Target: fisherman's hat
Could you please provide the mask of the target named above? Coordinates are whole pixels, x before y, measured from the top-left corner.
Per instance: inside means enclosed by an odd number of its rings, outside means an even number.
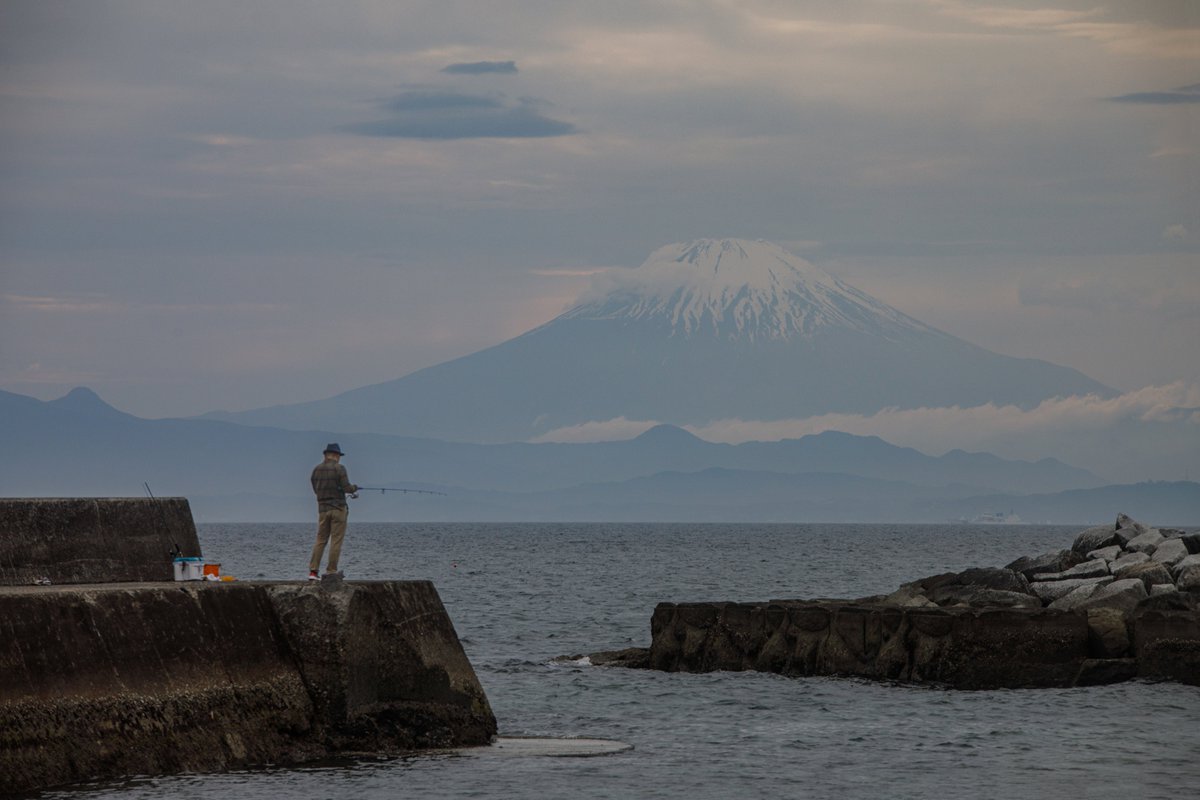
[[[332,453],[336,454],[340,456],[344,456],[345,454],[340,448],[338,443],[334,442],[328,444],[323,452],[327,454],[328,453]]]

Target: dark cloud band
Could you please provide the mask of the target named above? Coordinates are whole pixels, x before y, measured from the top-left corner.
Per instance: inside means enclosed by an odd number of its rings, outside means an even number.
[[[1108,98],[1112,102],[1139,104],[1166,105],[1200,103],[1200,83],[1187,86],[1164,92],[1139,92]]]
[[[493,109],[502,107],[501,97],[465,94],[451,91],[431,90],[415,90],[404,92],[381,103],[382,108],[392,113],[401,114],[412,112],[439,111],[459,109]]]
[[[362,136],[446,140],[474,138],[537,138],[569,135],[577,131],[574,125],[547,116],[536,109],[544,103],[533,98],[523,98],[515,104],[509,102],[501,95],[476,95],[439,90],[416,90],[403,93],[380,104],[389,117],[344,126],[342,130]]]
[[[477,62],[467,62],[450,64],[441,70],[442,73],[468,75],[493,74],[514,74],[518,72],[516,61],[481,61]]]

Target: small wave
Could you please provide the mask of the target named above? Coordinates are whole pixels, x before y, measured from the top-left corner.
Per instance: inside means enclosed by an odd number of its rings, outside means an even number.
[[[504,674],[511,674],[520,673],[542,666],[542,665],[535,661],[520,659],[506,659],[504,660],[489,664],[476,665],[476,671],[481,669],[489,673]]]
[[[584,667],[593,666],[590,656],[583,655],[577,658],[559,658],[550,660],[546,665],[553,666],[565,666]]]
[[[557,656],[542,663],[542,667],[557,668],[569,667],[573,668],[594,666],[589,655],[575,655],[567,655]]]

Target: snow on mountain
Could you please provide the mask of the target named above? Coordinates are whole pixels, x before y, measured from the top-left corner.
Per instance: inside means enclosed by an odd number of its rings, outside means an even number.
[[[660,247],[637,269],[605,274],[591,294],[596,295],[567,312],[561,319],[657,319],[669,321],[672,334],[687,336],[707,333],[730,339],[787,339],[809,335],[822,326],[839,326],[890,337],[904,331],[939,332],[831,276],[810,263],[769,242],[734,239],[704,239]]]
[[[970,407],[988,403],[1031,407],[1047,398],[1092,393],[1111,395],[1111,390],[1074,370],[1039,360],[1001,355],[925,325],[772,244],[733,239],[707,239],[660,248],[639,268],[608,273],[572,309],[543,325],[492,347],[382,383],[355,389],[325,400],[214,416],[242,423],[290,428],[389,433],[476,442],[525,441],[553,431],[622,419],[702,426],[716,420],[781,420],[830,413],[873,413],[885,408]]]

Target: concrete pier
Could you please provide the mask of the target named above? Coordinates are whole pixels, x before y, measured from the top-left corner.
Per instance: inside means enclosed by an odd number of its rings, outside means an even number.
[[[201,555],[186,499],[0,500],[0,794],[27,792],[64,784],[138,774],[217,771],[253,765],[294,764],[340,754],[391,755],[420,749],[487,745],[497,732],[494,715],[434,586],[429,582],[174,582],[171,553],[177,544],[183,555]],[[29,585],[46,576],[53,585]]]
[[[130,581],[169,581],[173,579],[172,553],[177,547],[181,556],[201,556],[201,551],[188,500],[180,497],[161,498],[0,498],[0,585],[27,585],[45,577],[55,584]]]
[[[345,753],[395,754],[422,748],[487,744],[497,731],[494,716],[434,587],[430,582],[347,583],[332,588],[319,584],[173,583],[0,588],[0,794],[123,775],[223,770],[257,764],[289,764]]]

